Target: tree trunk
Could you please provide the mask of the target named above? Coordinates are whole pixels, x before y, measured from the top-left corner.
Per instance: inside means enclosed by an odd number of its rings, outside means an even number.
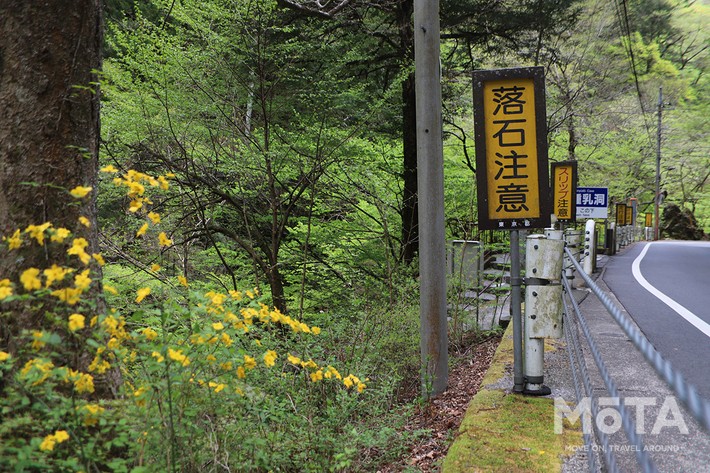
[[[98,253],[95,201],[99,135],[99,96],[97,72],[101,65],[102,28],[101,19],[102,6],[100,0],[77,0],[61,2],[34,2],[23,0],[4,0],[0,5],[1,28],[0,33],[0,167],[0,233],[10,235],[17,229],[23,230],[30,224],[52,223],[55,228],[63,227],[72,231],[73,237],[83,237],[90,243],[85,252]],[[18,284],[18,275],[28,267],[46,268],[54,263],[84,268],[77,258],[67,258],[66,246],[45,244],[43,248],[35,242],[24,244],[20,249],[8,251],[6,245],[0,245],[0,279],[7,278]],[[44,313],[53,309],[49,300],[39,311],[12,309],[12,317],[2,317],[0,327],[1,345],[12,347],[12,340],[21,328],[38,328],[44,324]],[[67,191],[79,186],[91,186],[94,190],[81,200],[71,197]],[[100,282],[100,267],[92,264],[91,278]],[[87,227],[79,223],[79,216],[87,217],[91,226]],[[98,301],[99,288],[95,287],[93,295]]]
[[[402,226],[402,259],[405,264],[410,264],[417,253],[418,247],[418,216],[417,193],[417,154],[416,131],[416,102],[414,72],[412,71],[402,84],[403,140],[403,196],[401,212]],[[413,0],[403,0],[398,11],[398,18],[400,26],[400,38],[401,56],[406,63],[413,63],[413,46],[414,42],[412,24]]]

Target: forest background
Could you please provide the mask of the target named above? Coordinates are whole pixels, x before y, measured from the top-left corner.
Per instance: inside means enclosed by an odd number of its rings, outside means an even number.
[[[3,351],[5,398],[2,433],[17,439],[0,447],[1,463],[70,471],[374,470],[398,457],[420,433],[397,430],[419,401],[402,397],[419,383],[416,164],[411,1],[203,0],[106,1],[101,86],[100,167],[96,213],[103,278],[89,283],[107,288],[93,325],[104,332],[75,340],[85,321],[74,305],[63,330],[23,330],[30,351],[54,350],[43,359]],[[597,1],[518,1],[443,0],[441,73],[444,92],[445,207],[447,239],[492,241],[500,237],[477,232],[471,73],[477,69],[541,65],[546,71],[549,156],[552,161],[577,160],[580,186],[608,186],[611,203],[637,197],[641,212],[653,212],[659,87],[663,87],[663,120],[661,132],[663,206],[682,214],[698,238],[710,230],[708,88],[710,2],[666,0]],[[98,376],[101,363],[115,367],[111,394],[93,398],[83,375],[56,367],[67,337],[93,357],[91,365],[76,355],[77,363]],[[27,275],[24,296],[6,279],[3,302],[29,304],[53,283],[44,279],[38,287]],[[452,347],[463,343],[476,324],[460,323],[451,326]],[[40,234],[56,237],[56,230],[28,228],[23,245]],[[13,358],[29,362],[13,372]],[[73,455],[59,452],[76,442]],[[10,252],[18,240],[5,239]],[[68,393],[61,382],[74,382]]]

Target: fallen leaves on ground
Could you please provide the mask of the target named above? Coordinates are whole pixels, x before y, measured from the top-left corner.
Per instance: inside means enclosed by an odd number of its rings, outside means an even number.
[[[422,405],[403,429],[407,431],[428,430],[430,434],[411,447],[405,456],[397,462],[379,468],[378,473],[393,473],[405,470],[409,471],[434,472],[439,470],[440,464],[456,434],[470,401],[477,392],[500,341],[500,336],[492,336],[480,341],[476,341],[469,345],[465,352],[451,355],[457,359],[449,373],[449,381],[447,390],[439,396]]]

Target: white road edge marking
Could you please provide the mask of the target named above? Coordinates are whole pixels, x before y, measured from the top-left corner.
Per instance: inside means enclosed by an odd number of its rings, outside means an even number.
[[[640,268],[640,264],[642,260],[651,246],[658,243],[647,243],[639,255],[634,261],[632,265],[632,272],[634,277],[638,283],[653,295],[660,300],[703,333],[710,338],[710,325],[701,319],[693,313],[657,289],[648,282],[641,273]]]

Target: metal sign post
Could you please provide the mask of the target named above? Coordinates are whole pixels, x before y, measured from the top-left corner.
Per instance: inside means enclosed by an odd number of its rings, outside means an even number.
[[[478,229],[510,230],[511,278],[511,306],[514,342],[514,392],[523,393],[525,383],[523,369],[521,296],[520,243],[519,230],[549,227],[551,219],[545,102],[544,67],[523,68],[479,71],[473,73],[473,90],[477,173]]]

